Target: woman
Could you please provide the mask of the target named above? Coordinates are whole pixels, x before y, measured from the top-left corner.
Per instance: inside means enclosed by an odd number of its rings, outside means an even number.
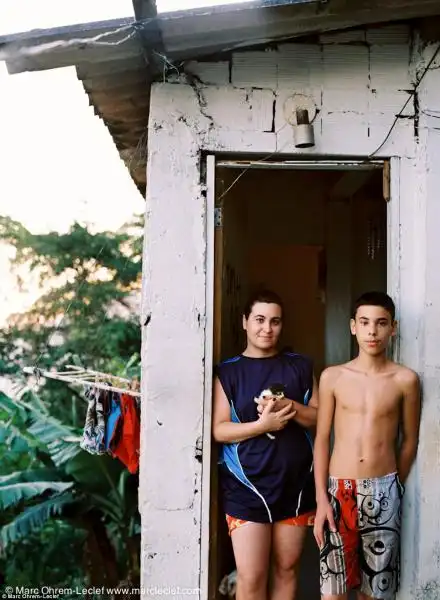
[[[221,476],[223,500],[237,568],[237,600],[267,600],[269,566],[273,563],[270,600],[293,600],[296,594],[299,559],[303,548],[307,526],[312,524],[315,506],[312,441],[307,429],[316,426],[317,390],[311,360],[298,354],[278,351],[277,346],[282,328],[283,309],[281,299],[272,291],[262,291],[250,298],[243,313],[243,326],[247,336],[247,345],[243,354],[222,363],[217,367],[214,389],[213,433],[216,441],[222,444]],[[266,394],[269,387],[283,388],[284,398]]]

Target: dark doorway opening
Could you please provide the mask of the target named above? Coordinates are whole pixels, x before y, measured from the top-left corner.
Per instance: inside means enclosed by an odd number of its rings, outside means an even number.
[[[282,297],[286,308],[282,344],[314,359],[316,377],[328,365],[349,360],[356,352],[349,330],[350,309],[354,299],[366,290],[387,290],[387,205],[384,199],[384,165],[357,164],[322,168],[318,161],[313,167],[303,168],[298,164],[291,168],[282,164],[247,169],[245,173],[226,162],[220,162],[216,169],[216,205],[219,212],[215,236],[215,291],[214,356],[216,362],[243,352],[245,340],[241,325],[242,308],[250,290],[261,285],[273,289]],[[212,503],[211,516],[210,598],[221,598],[217,588],[223,576],[235,568],[231,545],[222,511],[217,482],[216,455],[214,451],[211,482]],[[317,550],[310,530],[302,562],[298,600],[319,600],[319,567]]]

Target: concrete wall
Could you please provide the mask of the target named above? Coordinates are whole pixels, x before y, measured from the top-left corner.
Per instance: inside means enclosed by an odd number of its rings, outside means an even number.
[[[315,122],[316,144],[310,156],[346,155],[369,156],[383,141],[436,45],[420,51],[419,44],[409,45],[408,33],[402,26],[342,36],[327,36],[317,45],[286,44],[273,51],[233,54],[231,62],[188,65],[188,69],[198,76],[155,85],[152,91],[149,139],[147,212],[143,310],[143,415],[140,506],[143,522],[143,586],[194,588],[205,586],[207,557],[200,550],[201,536],[207,525],[201,521],[201,504],[209,501],[208,490],[201,490],[202,461],[200,456],[203,427],[206,254],[206,197],[200,179],[202,152],[269,153],[280,152],[295,154],[291,129],[283,115],[284,100],[294,92],[311,94],[320,111]],[[401,600],[438,598],[440,593],[440,540],[438,423],[440,416],[439,390],[440,354],[440,301],[438,224],[439,220],[438,120],[428,115],[439,106],[440,70],[432,68],[421,85],[415,120],[412,100],[377,155],[392,156],[393,197],[389,210],[389,287],[397,299],[401,323],[400,358],[422,374],[425,394],[421,445],[417,464],[408,483],[405,507]]]

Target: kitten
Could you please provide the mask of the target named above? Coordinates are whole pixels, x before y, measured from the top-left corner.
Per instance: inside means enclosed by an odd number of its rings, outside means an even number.
[[[261,392],[259,397],[254,399],[257,404],[260,400],[269,397],[274,397],[277,399],[282,399],[285,397],[284,393],[285,387],[283,384],[275,383],[266,388]],[[274,435],[270,433],[265,434],[271,439],[275,439]]]

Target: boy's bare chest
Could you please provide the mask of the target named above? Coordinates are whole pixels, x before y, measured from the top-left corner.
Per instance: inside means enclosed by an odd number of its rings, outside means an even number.
[[[347,412],[369,414],[377,416],[383,416],[397,411],[400,407],[401,395],[401,391],[395,380],[392,376],[366,376],[362,374],[358,374],[352,375],[350,374],[340,379],[335,390],[335,395],[337,408]]]

